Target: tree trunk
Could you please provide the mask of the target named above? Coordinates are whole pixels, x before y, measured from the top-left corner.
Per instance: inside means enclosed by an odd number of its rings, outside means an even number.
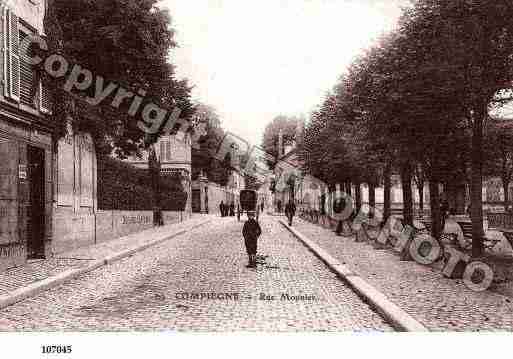
[[[326,213],[326,193],[324,189],[323,188],[321,196],[320,213],[323,217]]]
[[[348,196],[352,197],[352,192],[351,183],[352,182],[349,181],[345,182],[345,191]]]
[[[509,192],[508,190],[510,181],[507,179],[503,177],[502,180],[503,187],[504,193],[504,207],[506,211],[509,209]]]
[[[404,224],[413,225],[413,207],[412,186],[411,181],[412,183],[412,169],[410,163],[404,163],[401,167],[401,180],[403,196],[403,214]]]
[[[385,221],[390,217],[391,211],[391,165],[387,164],[384,171],[384,201],[383,216],[383,220]]]
[[[361,185],[358,181],[356,184],[355,193],[356,213],[359,213],[360,209],[362,205],[361,190]]]
[[[472,257],[480,257],[484,253],[483,238],[484,234],[483,225],[482,192],[483,181],[482,176],[482,153],[483,131],[484,116],[487,116],[487,107],[485,103],[476,109],[473,126],[471,161],[472,174],[471,175],[471,209],[472,231]]]
[[[419,212],[421,217],[423,217],[424,213],[424,181],[419,181],[418,187],[419,186],[418,190],[419,200]]]
[[[369,205],[371,209],[374,209],[375,207],[375,185],[373,184],[369,184]],[[368,215],[372,218],[374,218],[374,212],[371,210],[370,214]]]
[[[440,202],[439,187],[439,183],[433,179],[429,179],[429,187],[431,215],[431,231],[432,237],[436,239],[440,238],[441,232],[440,226],[441,222],[440,213]]]

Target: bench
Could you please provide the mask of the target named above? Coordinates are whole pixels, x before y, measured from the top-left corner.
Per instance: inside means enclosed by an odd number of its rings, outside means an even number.
[[[457,221],[457,225],[458,224],[462,230],[464,239],[466,243],[462,245],[462,244],[458,242],[459,247],[464,250],[469,250],[472,246],[472,222],[463,222]],[[483,244],[485,249],[492,250],[500,241],[500,239],[492,239],[483,237]]]

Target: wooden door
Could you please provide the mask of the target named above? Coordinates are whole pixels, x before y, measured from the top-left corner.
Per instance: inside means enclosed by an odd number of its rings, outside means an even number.
[[[45,151],[39,147],[28,146],[29,189],[28,225],[29,230],[27,248],[29,258],[44,258],[45,218]]]

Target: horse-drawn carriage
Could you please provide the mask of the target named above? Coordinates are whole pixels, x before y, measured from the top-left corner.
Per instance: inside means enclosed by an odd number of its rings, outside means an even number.
[[[256,215],[256,219],[258,222],[259,214],[259,209],[257,205],[258,203],[258,196],[256,190],[241,190],[239,198],[240,198],[240,203],[238,215],[240,221],[240,216],[246,212],[246,214],[252,213]]]

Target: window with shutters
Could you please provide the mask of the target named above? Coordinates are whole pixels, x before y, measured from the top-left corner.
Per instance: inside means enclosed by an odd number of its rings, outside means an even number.
[[[14,101],[20,101],[20,59],[19,52],[20,48],[19,35],[19,20],[17,15],[7,8],[4,13],[4,19],[5,25],[4,27],[6,35],[5,49],[7,85],[6,88],[6,95]]]
[[[36,76],[35,70],[32,65],[26,62],[21,59],[20,64],[20,102],[26,105],[36,108],[37,100],[38,100],[37,96],[39,88],[39,82]],[[24,28],[20,28],[19,35],[20,42],[21,42],[30,35],[28,30]],[[33,49],[29,49],[29,55],[32,50]]]
[[[2,47],[3,56],[0,56],[2,61],[0,68],[3,69],[2,73],[5,97],[38,110],[44,113],[51,113],[52,104],[50,90],[42,85],[34,67],[28,63],[24,61],[22,56],[20,56],[21,48],[21,44],[28,36],[35,35],[36,31],[22,19],[17,16],[13,11],[4,7],[0,13],[0,39]],[[33,52],[34,48],[28,48],[29,54]]]

